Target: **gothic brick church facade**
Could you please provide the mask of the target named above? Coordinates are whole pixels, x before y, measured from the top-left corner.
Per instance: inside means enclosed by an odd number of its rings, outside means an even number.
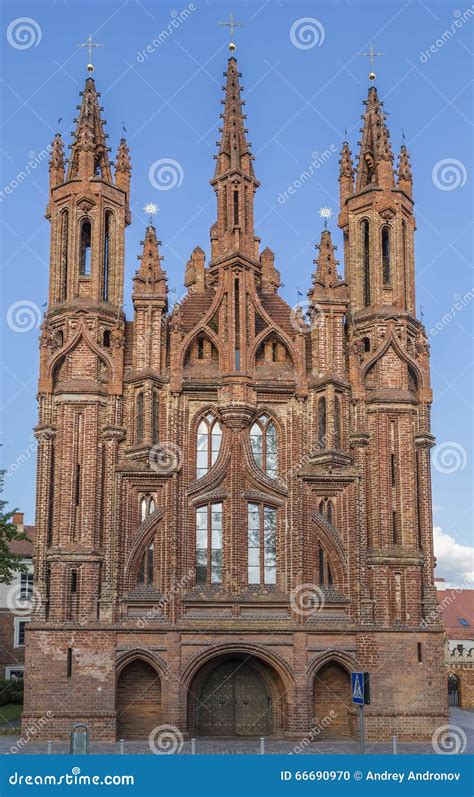
[[[414,232],[411,167],[405,145],[395,166],[383,106],[373,85],[367,93],[357,171],[346,141],[340,159],[340,225],[344,238],[344,278],[339,276],[330,231],[322,230],[305,311],[292,309],[279,295],[280,279],[272,249],[262,248],[254,228],[254,194],[259,186],[247,140],[236,58],[228,59],[220,144],[212,184],[217,200],[217,221],[212,225],[209,261],[197,245],[183,274],[187,295],[169,311],[167,282],[154,226],[148,225],[133,285],[133,321],[123,315],[125,229],[130,222],[130,156],[123,138],[112,168],[93,77],[86,80],[68,163],[59,133],[53,141],[47,214],[51,227],[49,302],[40,342],[37,502],[35,547],[36,611],[27,633],[25,726],[51,711],[41,732],[46,738],[65,737],[75,721],[87,722],[95,739],[144,738],[165,723],[193,736],[305,736],[315,719],[329,718],[322,736],[357,735],[357,716],[350,697],[350,670],[361,669],[371,672],[371,703],[365,714],[370,739],[426,738],[446,719],[443,644],[434,586],[430,475],[430,377],[427,338],[415,311]]]

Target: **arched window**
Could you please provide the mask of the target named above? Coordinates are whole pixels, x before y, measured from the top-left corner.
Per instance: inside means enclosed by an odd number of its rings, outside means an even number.
[[[361,224],[362,250],[363,272],[363,300],[364,306],[370,306],[370,231],[368,219],[364,219]]]
[[[111,334],[110,330],[105,330],[103,333],[103,346],[107,348],[110,348],[111,342]]]
[[[324,500],[321,500],[319,504],[318,510],[321,515],[324,516],[325,506],[325,504]]]
[[[199,423],[197,434],[197,457],[196,462],[197,478],[203,477],[216,462],[219,454],[222,438],[222,430],[219,422],[211,412]]]
[[[368,337],[363,337],[364,352],[370,352],[370,340]]]
[[[391,284],[391,274],[390,251],[390,228],[385,225],[382,229],[381,239],[382,249],[382,261],[383,283],[385,287]]]
[[[319,448],[326,448],[327,444],[326,435],[326,398],[323,396],[318,399],[318,444]]]
[[[140,503],[140,517],[142,522],[145,520],[148,514],[148,503],[146,498],[142,498],[141,502]]]
[[[91,224],[89,220],[84,220],[81,225],[80,242],[80,265],[79,272],[81,276],[90,276],[91,270]]]
[[[144,395],[141,390],[136,397],[135,418],[135,439],[137,444],[143,442],[144,438]]]
[[[262,414],[256,420],[252,426],[250,432],[250,442],[255,461],[259,468],[263,470],[269,478],[276,478],[277,474],[278,455],[277,434],[275,426],[268,416]]]
[[[110,211],[106,211],[104,221],[104,241],[103,264],[103,300],[108,302],[109,296],[110,263],[111,259],[111,242],[113,227],[113,215]]]
[[[59,301],[65,300],[67,296],[68,264],[68,211],[64,210],[61,214],[60,245],[60,267],[59,290]]]
[[[327,518],[328,522],[332,524],[333,520],[333,506],[331,500],[327,500]]]
[[[329,586],[333,584],[333,577],[331,569],[327,555],[323,547],[319,544],[318,553],[319,586]]]
[[[340,398],[336,395],[334,403],[334,447],[339,450],[341,446],[341,407]]]
[[[159,441],[159,395],[155,390],[152,395],[152,411],[151,415],[152,427],[152,443],[154,444]]]

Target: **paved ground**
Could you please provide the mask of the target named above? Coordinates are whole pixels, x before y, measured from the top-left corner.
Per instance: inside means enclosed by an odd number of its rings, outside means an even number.
[[[318,755],[337,754],[354,754],[359,752],[358,742],[350,741],[319,741],[315,740],[295,741],[271,739],[265,741],[265,754],[314,754]],[[474,712],[451,708],[450,720],[451,738],[446,744],[446,752],[457,752],[474,753]],[[196,754],[216,754],[220,755],[239,754],[260,754],[260,739],[234,739],[198,738],[196,742]],[[35,742],[34,737],[27,741],[19,738],[17,729],[13,727],[11,736],[0,736],[0,754],[44,754],[48,752],[48,744],[44,742]],[[430,741],[421,743],[398,743],[398,754],[434,754],[439,751]],[[148,740],[142,741],[126,741],[123,746],[125,754],[152,754]],[[90,753],[95,754],[117,754],[121,752],[119,743],[92,743]],[[366,754],[375,754],[392,753],[392,745],[385,743],[367,743]],[[70,745],[63,742],[52,742],[51,752],[57,754],[68,754]],[[191,741],[185,741],[179,751],[182,754],[191,754]],[[443,740],[440,745],[443,751]]]

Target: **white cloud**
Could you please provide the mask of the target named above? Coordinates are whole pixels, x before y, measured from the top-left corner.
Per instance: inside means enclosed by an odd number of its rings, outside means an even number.
[[[453,536],[442,531],[441,527],[435,526],[433,530],[434,542],[434,550],[437,561],[437,565],[435,571],[435,576],[445,578],[447,582],[459,585],[462,583],[469,585],[474,584],[474,547],[463,545],[457,542]]]

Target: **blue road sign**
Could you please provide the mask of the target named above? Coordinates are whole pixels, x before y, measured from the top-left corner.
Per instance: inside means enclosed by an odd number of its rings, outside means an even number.
[[[364,705],[364,672],[351,672],[351,681],[352,703],[359,705]]]

